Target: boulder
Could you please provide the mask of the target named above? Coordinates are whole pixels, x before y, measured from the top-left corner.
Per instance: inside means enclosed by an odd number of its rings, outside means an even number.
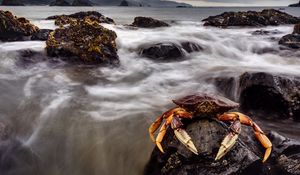
[[[91,21],[88,17],[83,20],[79,20],[73,23],[66,27],[59,28],[51,32],[46,43],[46,48],[48,56],[57,56],[64,57],[67,61],[71,62],[78,61],[82,63],[91,64],[119,65],[118,54],[117,56],[116,40],[115,42],[117,36],[115,32],[105,28],[95,21]]]
[[[141,56],[153,59],[153,60],[162,61],[168,61],[179,60],[184,59],[185,55],[186,55],[185,52],[189,53],[199,51],[203,50],[202,49],[202,47],[197,44],[189,42],[184,42],[180,45],[172,43],[160,43],[148,46],[141,49],[140,54]]]
[[[290,3],[289,7],[300,7],[300,0],[299,3],[291,4]]]
[[[152,28],[163,27],[167,27],[170,25],[162,21],[155,19],[154,19],[150,17],[136,17],[135,16],[134,21],[131,25],[131,26],[143,28]]]
[[[227,125],[221,122],[211,119],[195,119],[191,122],[186,124],[186,130],[191,137],[200,155],[196,155],[189,150],[175,137],[174,133],[170,127],[167,130],[165,138],[163,140],[162,145],[165,153],[161,153],[156,146],[153,151],[149,161],[144,170],[144,175],[158,175],[162,174],[167,175],[184,175],[188,174],[225,175],[234,174],[238,175],[253,174],[260,174],[263,168],[262,162],[261,158],[264,150],[260,150],[261,147],[255,139],[252,131],[248,129],[244,130],[245,127],[243,127],[241,135],[237,142],[234,146],[224,157],[217,161],[214,160],[223,139],[228,132]]]
[[[282,45],[286,46],[293,49],[300,49],[300,24],[296,24],[294,27],[294,30],[292,34],[289,34],[284,36],[279,40],[279,44]]]
[[[219,15],[215,16],[211,16],[201,21],[205,21],[204,25],[207,26],[223,27],[225,28],[231,26],[250,26],[257,27],[266,26],[270,25],[275,26],[283,24],[295,24],[300,22],[300,18],[296,17],[293,16],[281,11],[273,9],[266,9],[260,12],[253,11],[241,12],[225,12]]]
[[[69,15],[58,15],[47,17],[46,20],[55,20],[55,25],[57,25],[59,26],[68,24],[77,20],[81,20],[87,17],[91,19],[90,20],[96,21],[100,23],[103,23],[114,24],[114,23],[113,19],[106,17],[100,13],[95,11],[87,11],[85,12],[80,12]]]
[[[24,6],[23,2],[21,1],[23,0],[2,0],[2,1],[1,5],[6,6]]]
[[[20,41],[29,39],[30,35],[37,32],[39,29],[38,27],[32,24],[26,19],[22,17],[20,18],[18,18],[8,11],[4,11],[0,10],[0,22],[1,20],[0,27],[0,41]]]
[[[219,91],[229,98],[238,100],[240,103],[242,111],[248,113],[252,113],[257,116],[263,117],[287,119],[292,117],[296,121],[300,121],[300,77],[289,75],[280,75],[261,72],[251,72],[253,73],[246,72],[237,78],[231,77],[219,77],[212,80],[216,86]]]
[[[92,2],[91,2],[88,0],[74,0],[72,4],[72,6],[92,6]]]
[[[55,0],[54,2],[50,3],[50,6],[70,6],[72,5],[68,2],[64,0]]]
[[[35,33],[32,34],[31,39],[32,40],[38,40],[45,41],[47,40],[50,33],[50,32],[54,31],[50,29],[41,29],[39,30]]]

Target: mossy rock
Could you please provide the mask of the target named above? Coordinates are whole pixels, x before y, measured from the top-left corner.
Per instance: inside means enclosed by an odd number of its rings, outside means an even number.
[[[46,48],[48,56],[57,56],[61,57],[66,58],[67,61],[79,61],[88,64],[101,64],[118,65],[119,63],[118,55],[117,54],[116,41],[117,36],[115,32],[105,28],[95,21],[90,20],[88,17],[83,20],[74,21],[67,27],[62,27],[55,30],[51,32],[46,43]]]

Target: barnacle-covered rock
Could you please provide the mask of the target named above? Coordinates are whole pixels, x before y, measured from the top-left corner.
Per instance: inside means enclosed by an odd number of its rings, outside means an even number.
[[[23,17],[19,18],[15,16],[10,12],[8,11],[4,11],[0,10],[0,40],[3,41],[16,41],[29,39],[29,36],[38,31],[39,31],[39,28],[36,26],[30,23],[30,21],[24,18]]]
[[[51,32],[46,43],[46,48],[48,56],[58,56],[66,58],[67,61],[79,61],[83,62],[87,64],[107,64],[118,65],[119,63],[115,39],[118,37],[115,32],[105,28],[98,23],[99,22],[91,21],[88,17],[83,20],[78,20],[71,23],[70,26],[66,27],[59,28]]]
[[[273,9],[266,9],[260,12],[253,11],[241,12],[225,12],[219,15],[213,16],[211,16],[203,20],[205,22],[204,25],[207,26],[223,27],[225,28],[229,26],[251,26],[256,27],[272,25],[273,26],[284,24],[295,24],[300,22],[300,18],[296,17],[293,16],[281,11]]]
[[[79,20],[82,20],[87,17],[94,21],[101,23],[103,23],[114,24],[114,20],[110,18],[106,17],[100,13],[95,11],[88,11],[84,12],[80,12],[69,15],[58,15],[52,16],[45,18],[48,20],[55,20],[55,25],[59,26],[69,24],[72,22]]]

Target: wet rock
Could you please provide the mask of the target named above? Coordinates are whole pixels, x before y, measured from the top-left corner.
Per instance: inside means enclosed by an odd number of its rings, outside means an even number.
[[[296,121],[300,121],[300,77],[289,75],[279,75],[267,73],[259,72],[250,73],[246,72],[237,78],[231,77],[218,77],[213,80],[218,89],[226,95],[232,99],[236,99],[240,102],[241,108],[244,112],[248,113],[252,113],[257,116],[269,118],[279,118],[283,119],[292,118]]]
[[[152,28],[163,27],[167,27],[170,25],[162,21],[155,19],[154,19],[150,17],[136,17],[135,16],[134,21],[131,25],[131,26],[143,28]]]
[[[24,6],[24,5],[21,0],[3,0],[1,4],[1,5],[6,6]]]
[[[99,22],[91,21],[88,17],[83,20],[79,20],[75,22],[70,24],[70,26],[59,28],[51,32],[46,43],[46,48],[48,56],[57,57],[55,56],[64,57],[65,61],[74,62],[79,62],[87,64],[93,64],[118,65],[119,63],[118,54],[117,56],[116,40],[115,42],[117,36],[115,32],[105,28],[98,23]]]
[[[271,25],[274,26],[285,24],[295,24],[300,22],[300,18],[296,17],[293,16],[275,9],[266,9],[260,12],[253,11],[241,12],[226,12],[222,14],[215,16],[211,16],[203,20],[205,22],[204,25],[207,26],[223,27],[225,28],[229,26],[249,26],[258,27]]]
[[[299,175],[300,173],[300,142],[287,138],[273,131],[271,131],[268,135],[273,144],[273,149],[272,158],[270,158],[274,160],[275,167],[279,170],[277,170],[279,174],[294,175]]]
[[[122,0],[119,6],[129,6],[129,4],[126,0]]]
[[[300,22],[298,25],[297,23],[294,27],[293,35],[294,34],[300,34]]]
[[[20,18],[18,18],[8,11],[4,11],[0,10],[0,41],[17,41],[28,40],[30,36],[31,35],[39,30],[39,28],[32,24],[26,19],[22,17]]]
[[[260,174],[263,168],[260,156],[264,155],[260,150],[260,145],[255,139],[251,130],[242,130],[241,136],[235,145],[221,160],[217,161],[214,160],[224,136],[228,133],[227,126],[221,122],[209,119],[200,119],[186,124],[186,130],[191,137],[200,155],[195,155],[179,142],[170,128],[168,129],[162,144],[165,151],[164,154],[159,151],[156,146],[153,151],[150,159],[145,169],[144,174],[147,175],[160,175],[158,174],[175,175],[198,174],[215,175],[244,174]],[[247,143],[251,141],[251,145]]]
[[[50,3],[50,6],[70,6],[72,5],[68,2],[64,0],[55,0],[54,2]]]
[[[300,0],[299,3],[294,4],[290,4],[289,7],[300,7]]]
[[[294,30],[292,34],[289,34],[284,36],[279,40],[279,44],[282,45],[286,46],[293,49],[300,49],[300,24],[296,24],[294,27]]]
[[[41,29],[37,32],[32,34],[31,39],[32,40],[38,40],[45,41],[47,40],[50,33],[50,32],[54,31],[50,29]]]
[[[74,0],[72,4],[72,6],[92,6],[92,2],[91,2],[88,0]]]
[[[114,23],[113,19],[106,17],[100,13],[95,11],[87,11],[85,12],[80,12],[69,15],[58,15],[47,17],[46,20],[55,20],[55,25],[61,26],[62,25],[70,24],[70,23],[78,20],[82,20],[85,18],[91,18],[89,19],[97,22],[102,23],[114,24]]]
[[[141,56],[153,59],[154,60],[164,61],[168,61],[179,60],[184,59],[185,55],[186,55],[185,52],[189,53],[199,51],[203,50],[202,49],[202,47],[194,43],[188,42],[184,42],[180,45],[172,43],[160,43],[146,47],[141,49],[140,54]]]
[[[281,34],[282,32],[276,29],[274,30],[269,30],[259,29],[261,30],[257,30],[253,32],[252,31],[252,35],[272,35]]]

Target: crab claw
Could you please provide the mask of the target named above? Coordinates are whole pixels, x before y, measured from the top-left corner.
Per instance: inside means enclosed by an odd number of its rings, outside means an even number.
[[[181,128],[178,128],[174,130],[175,135],[179,141],[183,144],[191,151],[195,154],[198,155],[198,152],[191,138],[185,130]]]
[[[241,124],[239,120],[235,120],[230,127],[231,130],[229,134],[226,135],[222,142],[216,157],[215,160],[219,160],[220,159],[233,147],[236,142],[238,138],[238,136],[241,130]]]

